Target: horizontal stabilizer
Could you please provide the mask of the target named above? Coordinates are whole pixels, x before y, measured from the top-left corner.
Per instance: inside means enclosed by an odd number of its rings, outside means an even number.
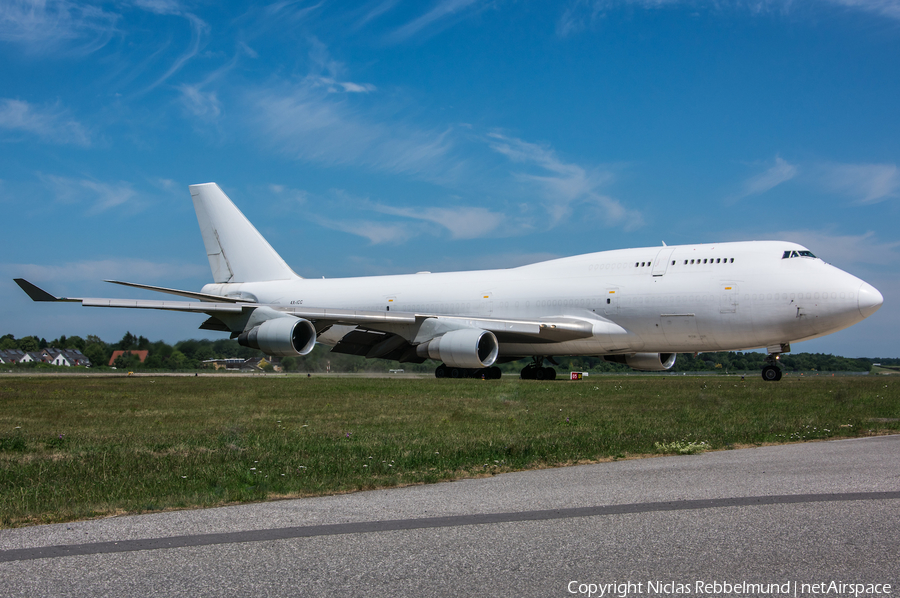
[[[105,280],[105,282],[142,289],[186,297],[208,302],[235,302],[233,303],[252,302],[245,299],[240,299],[198,292],[175,289],[150,285],[120,281],[112,280]]]
[[[29,296],[33,301],[46,302],[64,301],[65,299],[56,297],[47,292],[26,280],[22,278],[13,279]]]

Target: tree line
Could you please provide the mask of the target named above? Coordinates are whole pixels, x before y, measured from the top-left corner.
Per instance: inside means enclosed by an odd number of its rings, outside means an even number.
[[[183,340],[170,345],[162,341],[151,342],[147,338],[127,332],[118,342],[108,343],[93,334],[86,337],[63,335],[51,341],[35,336],[27,336],[17,339],[11,333],[0,337],[0,350],[17,349],[28,352],[50,348],[79,350],[98,368],[107,367],[114,351],[149,351],[146,359],[142,364],[136,354],[119,356],[113,365],[119,369],[139,370],[187,370],[202,369],[204,361],[212,359],[264,357],[263,352],[238,345],[237,340],[223,339],[216,340],[202,339]],[[384,372],[390,369],[403,369],[407,372],[431,373],[437,364],[430,361],[420,364],[394,362],[335,353],[323,345],[316,345],[312,352],[306,356],[286,357],[281,359],[281,365],[287,371],[316,373],[333,372]],[[757,352],[715,352],[717,353],[679,354],[671,371],[682,372],[748,372],[761,370],[765,362],[765,354]],[[864,372],[871,370],[873,364],[900,365],[900,358],[851,358],[819,353],[783,354],[780,361],[785,371]],[[633,371],[626,366],[607,362],[595,357],[566,357],[556,359],[557,371],[628,372]],[[504,373],[518,373],[528,360],[499,364]]]

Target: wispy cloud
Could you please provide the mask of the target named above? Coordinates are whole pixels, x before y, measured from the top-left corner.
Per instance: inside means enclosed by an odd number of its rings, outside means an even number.
[[[429,11],[406,24],[394,31],[390,38],[393,42],[401,42],[421,32],[427,28],[432,28],[437,27],[439,23],[459,14],[466,9],[474,5],[480,4],[482,0],[439,0]]]
[[[129,183],[121,181],[113,183],[104,183],[89,179],[78,179],[45,174],[42,178],[45,184],[53,194],[56,201],[73,204],[77,203],[90,205],[90,213],[100,213],[125,204],[131,202],[133,203],[137,196],[136,192]]]
[[[865,11],[900,21],[900,3],[896,0],[826,0],[830,3],[852,9]]]
[[[296,86],[266,87],[248,92],[248,101],[255,115],[253,123],[265,140],[298,159],[328,165],[352,164],[395,173],[404,173],[424,176],[442,170],[438,166],[448,155],[451,145],[446,132],[432,132],[395,122],[390,125],[378,122],[370,109],[348,102],[345,95],[335,95],[305,81]]]
[[[823,164],[818,167],[818,182],[828,190],[854,198],[858,202],[864,204],[878,203],[887,199],[900,196],[900,171],[895,164]]]
[[[71,117],[68,110],[64,109],[57,103],[48,107],[37,107],[24,101],[12,99],[0,99],[0,129],[34,135],[49,143],[79,145],[85,147],[92,145],[89,131],[80,123]]]
[[[557,21],[556,32],[560,37],[565,37],[579,33],[593,26],[596,22],[610,11],[618,8],[632,6],[644,9],[654,9],[670,5],[683,4],[693,5],[703,3],[693,0],[573,0],[568,6]]]
[[[203,91],[200,85],[194,85],[182,84],[177,87],[181,93],[181,103],[186,110],[193,115],[207,121],[216,119],[222,114],[222,106],[215,91]]]
[[[512,162],[521,165],[526,171],[515,172],[514,176],[524,183],[538,186],[544,199],[543,205],[549,214],[551,225],[555,225],[571,215],[575,206],[594,207],[596,214],[606,226],[621,225],[628,231],[643,225],[643,219],[639,212],[625,208],[619,201],[601,192],[601,188],[614,180],[614,173],[610,170],[588,170],[581,166],[560,160],[552,149],[495,132],[488,135],[488,143],[492,150],[503,155]]]
[[[6,277],[22,277],[36,282],[47,281],[58,283],[83,281],[88,282],[95,282],[107,279],[132,280],[138,272],[142,282],[151,282],[157,280],[172,280],[208,276],[208,268],[198,264],[155,262],[139,259],[110,259],[102,260],[71,262],[52,266],[36,264],[0,264],[0,269]],[[51,287],[46,290],[52,293],[59,293],[64,289]],[[120,287],[110,286],[111,291]]]
[[[459,206],[444,208],[433,207],[399,208],[378,204],[373,206],[374,210],[386,214],[422,221],[429,222],[447,230],[454,239],[470,239],[483,237],[495,231],[506,219],[505,215],[480,207]]]
[[[376,87],[371,84],[337,80],[346,71],[345,66],[339,61],[333,58],[325,45],[317,37],[309,37],[308,41],[310,48],[309,52],[310,66],[309,73],[306,78],[305,83],[312,87],[321,87],[332,93],[342,92],[351,93],[365,93],[375,91]]]
[[[779,156],[775,156],[775,163],[764,172],[751,177],[745,180],[742,185],[742,189],[737,195],[730,198],[733,201],[747,197],[764,193],[783,183],[792,179],[798,174],[798,168],[794,165],[790,164]]]
[[[399,0],[383,0],[372,7],[364,13],[362,17],[357,20],[354,26],[354,29],[359,29],[384,14],[388,12],[395,6],[396,6]]]
[[[105,11],[97,6],[77,3],[64,0],[4,0],[0,5],[0,40],[21,44],[31,53],[46,54],[62,51],[86,54],[103,47],[116,32],[116,24],[121,16]]]
[[[405,223],[388,223],[358,219],[348,220],[338,220],[312,215],[307,216],[322,227],[351,234],[368,239],[373,245],[387,243],[399,244],[406,241],[417,234],[412,227]]]
[[[201,46],[208,34],[210,29],[208,24],[201,19],[190,13],[184,13],[179,16],[182,16],[190,23],[192,35],[190,44],[184,53],[170,66],[168,70],[146,89],[145,92],[154,89],[163,83],[182,68],[190,59],[197,55]]]
[[[826,0],[820,3],[810,2],[797,2],[793,0],[736,0],[726,3],[715,0],[573,0],[563,11],[557,22],[556,32],[561,38],[577,34],[596,25],[598,21],[613,11],[634,8],[645,10],[655,10],[668,7],[683,6],[692,10],[724,11],[729,9],[753,15],[768,14],[787,14],[797,10],[814,10],[825,4],[829,4],[851,10],[861,11],[900,21],[900,3],[896,0]]]

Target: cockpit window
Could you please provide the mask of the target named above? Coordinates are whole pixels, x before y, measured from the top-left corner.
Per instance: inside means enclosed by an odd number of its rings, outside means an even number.
[[[816,256],[811,252],[807,250],[801,251],[784,251],[782,258],[783,259],[802,257],[816,258]]]

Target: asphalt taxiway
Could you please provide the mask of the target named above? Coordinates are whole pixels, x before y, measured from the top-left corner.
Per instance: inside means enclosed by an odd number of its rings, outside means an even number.
[[[514,473],[456,482],[325,497],[0,530],[0,596],[518,596],[631,595],[777,595],[786,588],[795,596],[876,595],[890,585],[891,596],[900,589],[900,435],[776,446]]]

